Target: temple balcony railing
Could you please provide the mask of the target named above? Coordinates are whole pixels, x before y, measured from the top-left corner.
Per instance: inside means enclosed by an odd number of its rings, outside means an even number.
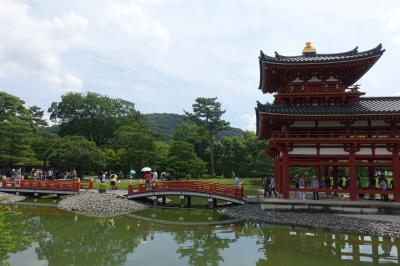
[[[328,131],[296,131],[290,132],[273,131],[270,135],[270,140],[273,141],[312,142],[329,142],[342,143],[355,142],[388,143],[395,143],[400,142],[400,132],[396,131]]]
[[[298,84],[290,83],[285,86],[279,90],[279,93],[284,94],[291,94],[302,93],[300,94],[309,93],[322,93],[331,94],[354,93],[356,94],[360,93],[359,88],[361,87],[357,84],[350,87],[345,87],[341,85],[343,84],[337,83],[300,83]]]

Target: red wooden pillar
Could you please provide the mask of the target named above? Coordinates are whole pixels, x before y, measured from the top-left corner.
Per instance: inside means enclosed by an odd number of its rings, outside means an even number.
[[[317,168],[316,175],[319,181],[321,179],[322,173],[321,174],[322,171],[321,166],[318,166]]]
[[[350,200],[353,201],[357,201],[358,196],[357,193],[357,173],[355,161],[355,153],[352,149],[349,154],[349,168],[350,186]]]
[[[368,177],[374,177],[375,175],[375,170],[373,166],[368,166]],[[373,161],[372,159],[368,159],[368,163],[372,163]]]
[[[276,182],[276,189],[279,193],[281,188],[281,186],[280,188],[281,184],[281,180],[279,179],[278,172],[278,161],[275,157],[274,162],[274,175]]]
[[[324,177],[330,177],[331,176],[329,170],[329,166],[325,166],[324,169]]]
[[[338,174],[338,166],[334,165],[336,166],[333,166],[333,171],[332,176],[333,174],[333,188],[338,188],[338,184],[339,180],[337,179],[339,179]],[[334,162],[336,162],[335,160]]]
[[[282,182],[282,190],[283,198],[288,199],[289,197],[289,191],[288,168],[288,152],[286,148],[284,148],[282,155],[282,176],[281,174]]]
[[[277,178],[279,181],[278,190],[281,194],[282,192],[282,186],[281,169],[281,165],[279,156],[276,160],[276,166]]]
[[[396,149],[393,151],[392,158],[392,172],[393,182],[394,200],[398,202],[400,201],[400,164],[399,151],[400,150]]]

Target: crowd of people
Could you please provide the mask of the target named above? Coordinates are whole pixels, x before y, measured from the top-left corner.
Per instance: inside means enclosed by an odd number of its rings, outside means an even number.
[[[24,173],[20,167],[18,168],[14,168],[10,170],[3,170],[1,175],[7,176],[12,181],[18,181],[25,178],[28,178],[36,180],[54,180],[65,179],[76,180],[78,177],[77,172],[74,168],[70,171],[57,171],[52,168],[33,168],[29,171]]]
[[[323,189],[326,197],[339,197],[338,191],[343,190],[348,190],[350,187],[350,177],[343,176],[345,177],[335,179],[332,177],[326,177],[318,178],[315,174],[310,178],[306,178],[307,174],[296,174],[295,176],[290,178],[290,183],[294,183],[295,187],[300,189],[311,188],[311,190],[313,195],[312,200],[320,200],[320,190]],[[385,175],[381,175],[379,176],[372,176],[368,178],[368,183],[363,184],[360,178],[357,178],[357,189],[362,190],[380,190],[380,200],[389,201],[389,196],[385,191],[392,189],[392,184]],[[264,190],[264,197],[272,197],[272,195],[279,198],[279,197],[276,191],[276,181],[274,176],[270,174],[270,176],[262,178],[262,186]],[[306,199],[306,190],[297,190],[294,197],[304,200]],[[358,196],[361,199],[366,199],[366,195],[360,190]],[[368,199],[376,199],[375,194],[368,194]]]
[[[313,190],[313,200],[319,200],[319,189],[332,190],[332,188],[336,192],[326,191],[326,197],[335,197],[339,196],[336,190],[346,190],[350,188],[350,184],[351,182],[350,177],[344,176],[341,178],[337,178],[336,180],[332,177],[327,176],[322,178],[318,178],[314,175],[311,179],[310,186]],[[378,190],[385,191],[392,188],[392,184],[390,184],[386,176],[383,175],[379,176],[371,176],[368,178],[368,182],[367,186],[363,186],[363,184],[360,178],[357,178],[357,189],[363,190],[361,189]],[[295,188],[307,188],[306,176],[303,174],[294,176]],[[386,201],[390,199],[389,198],[387,193],[380,193],[381,199]],[[305,191],[299,191],[298,194],[300,199],[303,200],[305,199]],[[360,199],[365,199],[365,194],[361,192],[358,195]],[[370,193],[368,199],[375,199],[375,195]]]

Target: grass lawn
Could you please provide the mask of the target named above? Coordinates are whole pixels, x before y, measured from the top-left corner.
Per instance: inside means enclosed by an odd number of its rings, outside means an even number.
[[[246,196],[251,195],[256,195],[259,188],[260,190],[261,186],[261,182],[260,178],[244,178],[242,180],[244,188],[244,193]],[[209,179],[196,179],[207,182],[211,182],[234,185],[232,184],[234,183],[233,179],[211,178],[207,178]],[[129,181],[130,180],[119,180],[121,181],[117,183],[117,188],[120,189],[128,189]],[[100,187],[100,182],[95,182],[94,184],[94,188],[96,189]],[[134,186],[137,186],[138,182],[137,178],[133,182]],[[107,182],[108,186],[108,189],[112,188],[111,187],[109,183],[110,182]]]

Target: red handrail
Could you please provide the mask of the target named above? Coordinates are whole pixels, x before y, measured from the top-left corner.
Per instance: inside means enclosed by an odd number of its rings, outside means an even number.
[[[197,192],[202,193],[206,193],[238,199],[243,199],[243,187],[239,188],[235,186],[212,182],[208,182],[197,180],[174,180],[172,181],[159,181],[151,184],[146,187],[146,184],[141,183],[137,185],[136,191],[132,183],[128,188],[128,194],[133,194],[147,192],[172,191]]]
[[[271,132],[271,137],[274,138],[290,137],[293,138],[316,138],[314,137],[322,138],[326,137],[327,138],[352,138],[356,137],[375,138],[400,138],[400,133],[393,131],[336,131],[316,131],[291,131],[287,132],[275,131]]]
[[[60,181],[38,180],[3,180],[2,183],[2,188],[19,189],[24,189],[47,190],[70,191],[74,191],[79,192],[80,186],[80,182],[78,181]]]

